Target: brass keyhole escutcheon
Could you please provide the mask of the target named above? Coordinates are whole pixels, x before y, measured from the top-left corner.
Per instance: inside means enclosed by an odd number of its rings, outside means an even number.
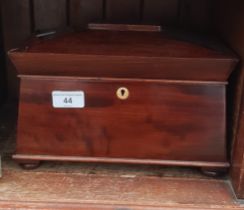
[[[122,87],[118,88],[118,89],[116,93],[118,98],[122,100],[126,100],[129,96],[129,90],[125,87]]]

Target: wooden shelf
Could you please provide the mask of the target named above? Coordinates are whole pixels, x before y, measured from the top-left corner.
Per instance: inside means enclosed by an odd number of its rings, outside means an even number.
[[[20,169],[11,161],[7,161],[4,168],[0,186],[0,209],[50,209],[55,210],[62,209],[93,209],[176,209],[207,209],[221,210],[228,209],[243,209],[244,206],[237,202],[231,190],[230,184],[227,179],[210,179],[202,176],[195,171],[180,169],[158,168],[152,167],[126,166],[83,164],[45,164],[37,170],[29,171],[24,171]]]

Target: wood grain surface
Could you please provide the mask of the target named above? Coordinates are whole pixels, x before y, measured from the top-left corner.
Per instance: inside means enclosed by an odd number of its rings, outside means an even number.
[[[211,43],[205,40],[204,44],[197,38],[190,38],[186,41],[180,34],[177,38],[169,32],[141,32],[111,31],[91,30],[86,32],[66,34],[52,39],[35,39],[29,42],[28,47],[22,51],[11,51],[9,54],[19,73],[23,75],[48,75],[71,76],[96,77],[133,78],[158,79],[174,79],[183,80],[214,81],[226,81],[238,61],[235,56],[221,45],[215,49]],[[215,42],[214,46],[219,45]]]
[[[175,36],[168,31],[160,32],[118,31],[89,30],[85,32],[64,34],[51,39],[33,39],[28,46],[17,51],[11,51],[9,55],[19,71],[21,82],[18,137],[16,154],[14,158],[22,161],[35,159],[66,160],[88,161],[89,157],[91,161],[106,162],[119,162],[118,158],[120,162],[137,163],[147,163],[177,165],[229,167],[226,152],[226,88],[227,80],[238,60],[230,51],[206,41],[198,43],[195,36],[186,41],[184,37]],[[85,92],[85,109],[56,109],[52,107],[51,92],[63,90],[67,91],[81,90]],[[129,99],[125,100],[117,99],[116,92],[121,87],[127,87]]]
[[[123,158],[192,161],[226,162],[225,146],[225,85],[187,84],[169,84],[162,82],[126,81],[103,79],[98,80],[94,79],[87,80],[74,78],[61,80],[58,76],[54,79],[41,79],[37,77],[26,77],[21,79],[21,87],[18,135],[17,154],[46,155]],[[81,90],[85,92],[85,109],[56,109],[52,107],[51,93],[55,90]],[[127,87],[130,93],[129,99],[123,101],[117,98],[116,92],[119,87]]]
[[[9,104],[0,110],[0,127],[1,131],[0,152],[3,164],[3,176],[0,181],[0,209],[3,210],[44,210],[116,210],[120,209],[151,210],[159,210],[163,209],[170,210],[240,210],[244,208],[240,201],[236,200],[227,177],[215,179],[204,176],[195,168],[169,167],[142,165],[108,164],[101,164],[48,162],[44,163],[37,169],[29,171],[24,171],[11,159],[10,155],[14,152],[15,140],[15,135],[16,113],[13,105]]]
[[[59,209],[66,209],[73,210],[82,209],[96,210],[100,209],[104,210],[129,209],[161,209],[172,210],[170,209],[189,210],[197,209],[204,210],[236,210],[243,209],[244,207],[236,202],[227,182],[220,180],[196,179],[186,178],[180,179],[176,177],[157,177],[133,176],[133,173],[122,176],[115,176],[108,173],[102,176],[96,174],[92,175],[77,173],[43,172],[21,172],[10,170],[4,170],[5,175],[1,181],[0,196],[0,209],[50,209],[54,210]]]

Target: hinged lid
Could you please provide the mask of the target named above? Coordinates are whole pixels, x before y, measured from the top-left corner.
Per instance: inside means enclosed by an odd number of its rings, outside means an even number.
[[[63,34],[50,39],[41,39],[35,38],[29,41],[25,49],[9,52],[10,56],[20,74],[37,75],[83,76],[84,77],[105,77],[128,78],[166,79],[191,80],[204,80],[223,81],[227,80],[237,61],[236,57],[230,52],[215,42],[210,42],[203,39],[196,39],[196,36],[192,36],[184,34],[180,37],[180,33],[174,33],[164,30],[162,32],[150,30],[146,27],[147,31],[130,30],[134,27],[127,27],[130,31],[122,30],[107,30],[106,25],[99,26],[90,25],[100,30],[88,30],[84,32]],[[116,27],[118,28],[126,29],[126,27]],[[138,28],[143,30],[143,27]]]

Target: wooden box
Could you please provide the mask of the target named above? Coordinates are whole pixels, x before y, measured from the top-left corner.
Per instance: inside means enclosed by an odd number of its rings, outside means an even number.
[[[24,164],[33,163],[44,160],[137,163],[190,166],[196,166],[206,168],[227,168],[229,164],[227,159],[226,118],[226,87],[228,83],[228,79],[238,60],[234,55],[219,44],[194,36],[167,31],[157,32],[148,27],[144,27],[147,31],[141,31],[135,27],[118,27],[114,30],[105,30],[106,26],[101,25],[99,30],[89,30],[78,33],[70,33],[51,38],[31,39],[25,48],[12,51],[8,54],[18,70],[21,82],[17,144],[15,159]]]

